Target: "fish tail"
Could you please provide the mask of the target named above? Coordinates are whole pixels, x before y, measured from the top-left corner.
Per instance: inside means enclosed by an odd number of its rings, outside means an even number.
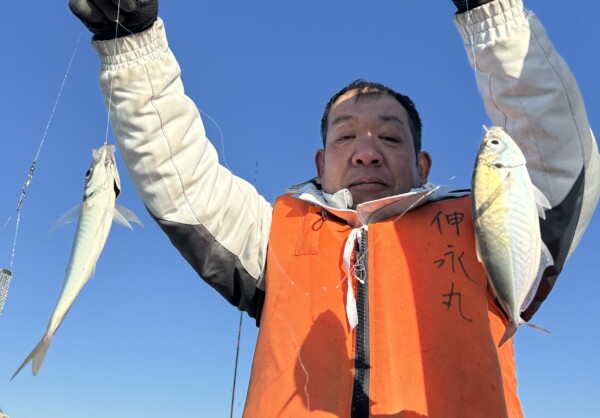
[[[507,324],[505,332],[500,341],[498,345],[498,347],[500,347],[508,340],[514,335],[518,327],[518,325],[515,321],[511,319]]]
[[[17,374],[32,360],[32,370],[34,377],[38,373],[41,367],[46,354],[52,339],[52,335],[46,334],[44,336],[29,355],[13,375],[10,380],[12,381]]]
[[[505,332],[502,338],[499,343],[498,347],[502,346],[505,342],[513,336],[517,329],[519,324],[516,323],[511,319],[508,324]],[[545,333],[549,334],[551,332],[546,329],[530,323],[522,321],[521,324]]]

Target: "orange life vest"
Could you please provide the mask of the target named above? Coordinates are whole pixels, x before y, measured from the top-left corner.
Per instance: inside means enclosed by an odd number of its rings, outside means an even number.
[[[364,284],[348,277],[342,262],[343,247],[352,229],[345,222],[324,213],[320,208],[285,194],[275,204],[267,261],[266,296],[244,414],[245,418],[298,417],[351,417],[357,344],[367,348],[365,393],[370,417],[438,418],[523,417],[516,391],[516,376],[512,339],[499,348],[498,343],[505,330],[506,319],[494,303],[484,271],[476,256],[469,197],[429,203],[402,216],[368,225],[367,276]],[[345,307],[347,285],[367,286],[364,315],[359,311],[359,328],[350,330]]]

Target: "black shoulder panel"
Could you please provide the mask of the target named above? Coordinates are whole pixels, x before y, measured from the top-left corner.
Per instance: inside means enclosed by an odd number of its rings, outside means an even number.
[[[585,178],[585,171],[582,169],[572,188],[564,200],[557,206],[546,212],[546,220],[540,220],[541,234],[542,240],[548,248],[554,260],[554,265],[547,268],[543,275],[537,292],[530,306],[520,315],[525,321],[529,321],[533,316],[547,297],[552,289],[563,267],[572,244],[581,211]]]
[[[263,290],[257,287],[258,280],[250,275],[243,267],[238,257],[220,244],[215,239],[202,225],[187,225],[158,219],[149,213],[167,235],[171,242],[205,282],[213,288],[231,304],[246,312],[255,319],[258,326],[265,295]]]

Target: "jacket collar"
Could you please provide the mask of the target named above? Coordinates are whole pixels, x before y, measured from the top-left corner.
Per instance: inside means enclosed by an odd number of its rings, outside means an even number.
[[[333,194],[322,192],[313,179],[304,183],[290,187],[287,192],[296,198],[318,206],[337,217],[343,219],[354,228],[359,227],[394,217],[401,217],[407,212],[428,202],[468,195],[471,190],[454,188],[447,186],[440,186],[429,182],[418,188],[413,188],[409,192],[397,195],[358,204],[356,209],[351,209],[353,204],[351,192],[347,189],[343,189]]]

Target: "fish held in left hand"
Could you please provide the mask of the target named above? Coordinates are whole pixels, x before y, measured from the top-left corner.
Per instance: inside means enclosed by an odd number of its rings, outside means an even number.
[[[92,163],[86,174],[83,200],[81,204],[71,210],[57,221],[57,225],[67,223],[79,219],[64,280],[62,290],[55,308],[50,319],[44,336],[14,374],[11,380],[20,372],[25,365],[32,361],[32,367],[33,375],[37,375],[41,367],[52,338],[64,319],[74,301],[85,284],[94,272],[96,264],[106,242],[113,221],[132,229],[130,221],[142,225],[139,219],[129,210],[116,204],[116,199],[120,192],[121,188],[120,180],[115,161],[115,145],[106,144],[99,148],[92,150]]]
[[[539,219],[545,219],[545,211],[552,206],[542,192],[533,185],[526,167],[526,160],[521,150],[511,137],[500,126],[487,129],[478,152],[472,182],[472,200],[478,260],[483,263],[490,284],[500,305],[509,319],[505,333],[499,343],[499,347],[514,335],[519,325],[526,324],[538,329],[542,329],[527,323],[520,317],[530,304],[539,286],[541,277],[545,269],[553,264],[552,256],[541,238]]]

